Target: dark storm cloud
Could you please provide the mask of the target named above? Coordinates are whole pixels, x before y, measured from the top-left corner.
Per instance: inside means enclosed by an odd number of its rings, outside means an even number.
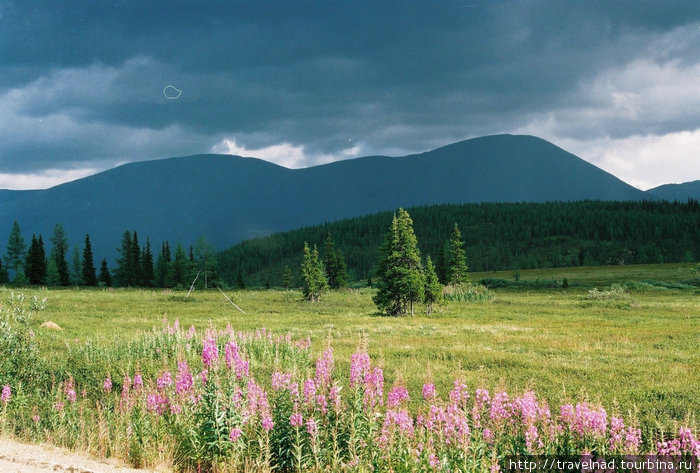
[[[601,74],[639,59],[693,66],[697,61],[697,37],[671,42],[673,32],[697,28],[700,14],[699,2],[518,2],[445,1],[441,2],[264,2],[100,1],[0,1],[0,111],[0,169],[4,172],[37,168],[75,166],[82,162],[114,162],[207,151],[226,137],[253,149],[284,142],[303,147],[308,155],[339,155],[353,143],[361,143],[363,154],[420,151],[470,136],[517,130],[554,112],[558,129],[572,138],[598,135],[602,126],[608,136],[699,127],[695,113],[648,121],[605,115],[609,93],[600,82]],[[183,91],[178,100],[170,100],[161,92],[169,84]],[[594,117],[577,131],[575,124],[588,113]]]

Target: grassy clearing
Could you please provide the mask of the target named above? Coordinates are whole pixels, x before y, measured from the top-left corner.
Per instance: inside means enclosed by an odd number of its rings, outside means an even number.
[[[161,327],[164,318],[201,329],[231,325],[234,330],[249,331],[264,327],[277,333],[290,333],[294,339],[311,338],[316,357],[330,337],[336,354],[336,367],[347,377],[350,356],[364,337],[367,341],[370,355],[384,368],[388,387],[398,379],[406,383],[413,400],[418,398],[423,381],[433,380],[439,392],[446,393],[457,375],[471,388],[502,388],[515,393],[531,388],[556,406],[570,398],[597,400],[625,415],[636,416],[647,430],[671,429],[675,421],[696,425],[700,410],[700,354],[700,300],[695,290],[655,290],[623,293],[609,298],[591,298],[586,288],[631,280],[679,280],[691,273],[681,265],[646,265],[638,267],[584,268],[531,271],[521,271],[520,279],[568,278],[572,287],[567,290],[496,290],[493,303],[445,303],[431,316],[420,315],[413,318],[389,318],[379,316],[371,300],[372,289],[349,290],[327,294],[318,305],[303,302],[298,291],[230,291],[226,293],[247,312],[241,315],[218,291],[196,292],[186,299],[185,293],[138,290],[25,290],[27,296],[47,297],[47,308],[35,315],[32,324],[43,353],[59,371],[70,354],[87,344],[109,347],[134,339],[139,333]],[[38,326],[47,319],[59,324],[64,330],[54,332]],[[120,369],[116,359],[104,369],[116,374]],[[0,301],[6,298],[10,289],[0,289]],[[494,277],[510,277],[510,273]]]

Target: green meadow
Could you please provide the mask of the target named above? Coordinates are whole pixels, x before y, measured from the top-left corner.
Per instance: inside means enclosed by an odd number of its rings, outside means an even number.
[[[444,396],[457,378],[461,379],[471,388],[505,389],[515,393],[532,388],[555,408],[569,399],[584,399],[604,405],[609,411],[637,419],[645,431],[670,431],[679,423],[697,427],[700,406],[700,289],[675,283],[693,278],[692,265],[653,265],[520,271],[517,277],[522,286],[493,290],[494,298],[487,302],[443,302],[430,317],[420,309],[414,318],[380,317],[371,299],[373,288],[356,288],[326,293],[316,305],[303,301],[299,291],[271,290],[228,290],[223,292],[246,313],[241,313],[217,290],[193,291],[188,298],[185,291],[114,289],[0,289],[0,301],[5,301],[13,291],[47,300],[45,309],[34,312],[30,323],[38,343],[40,354],[54,373],[74,373],[81,370],[95,370],[95,380],[110,372],[114,379],[124,374],[127,357],[122,348],[150,331],[163,329],[165,319],[171,324],[177,319],[183,329],[225,328],[229,323],[235,331],[271,330],[276,334],[291,334],[293,339],[311,338],[314,360],[330,342],[335,351],[336,369],[347,378],[351,354],[362,344],[384,370],[387,386],[404,382],[413,399],[419,399],[423,382],[432,381]],[[473,281],[486,277],[515,281],[512,272],[471,274]],[[537,289],[534,281],[561,280],[566,278],[569,286]],[[85,355],[90,347],[102,350],[97,362]],[[52,330],[39,326],[48,320],[58,324],[62,330]]]

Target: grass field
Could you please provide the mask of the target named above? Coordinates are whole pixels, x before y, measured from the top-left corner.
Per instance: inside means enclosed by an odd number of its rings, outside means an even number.
[[[361,341],[366,338],[370,355],[384,367],[388,387],[398,378],[417,396],[424,381],[433,380],[439,391],[447,392],[456,376],[464,379],[469,388],[503,388],[516,393],[531,388],[557,406],[569,398],[589,398],[640,420],[645,429],[670,429],[677,420],[696,426],[700,408],[700,298],[696,290],[653,289],[642,292],[631,291],[594,297],[587,290],[594,285],[602,289],[616,281],[640,280],[675,281],[690,275],[688,268],[678,265],[651,265],[636,267],[581,268],[521,272],[520,280],[568,277],[571,287],[566,290],[496,290],[492,303],[444,303],[431,317],[421,314],[413,318],[391,318],[379,316],[371,300],[372,289],[348,290],[326,294],[318,305],[303,302],[299,292],[272,290],[226,291],[246,313],[240,313],[217,291],[197,291],[187,298],[184,292],[141,290],[29,289],[24,294],[47,298],[46,309],[36,314],[32,322],[42,353],[60,366],[67,355],[85,345],[111,346],[127,342],[141,332],[163,327],[163,318],[200,329],[211,327],[248,331],[263,328],[298,338],[310,337],[315,354],[320,353],[329,338],[336,353],[336,366],[347,376],[351,355]],[[55,332],[38,326],[47,319],[59,324],[64,330]],[[105,370],[118,374],[117,360]],[[0,299],[5,299],[10,289],[1,290]],[[510,277],[510,273],[495,276]]]

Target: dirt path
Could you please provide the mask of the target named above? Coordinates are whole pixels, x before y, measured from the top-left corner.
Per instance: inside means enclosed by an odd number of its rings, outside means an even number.
[[[83,455],[49,445],[26,444],[0,437],[0,472],[5,473],[117,473],[145,473],[149,470],[134,469],[124,466],[116,461],[106,461],[96,460]]]

